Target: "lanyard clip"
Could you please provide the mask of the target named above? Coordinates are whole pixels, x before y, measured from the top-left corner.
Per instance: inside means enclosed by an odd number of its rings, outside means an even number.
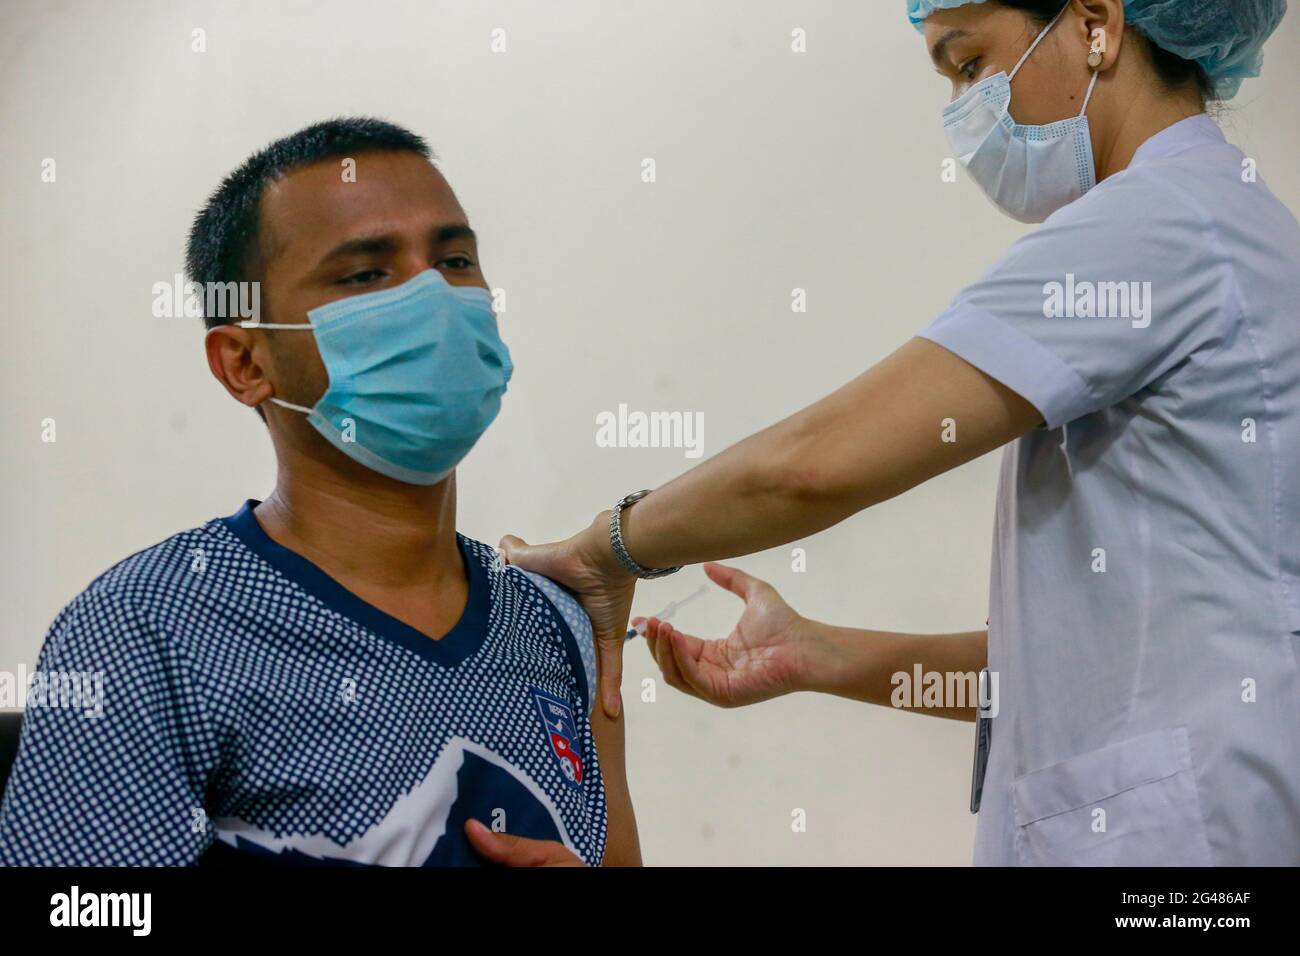
[[[985,667],[979,674],[975,748],[972,772],[970,802],[970,813],[977,814],[980,807],[991,742],[991,731],[992,717],[987,715],[991,708],[988,685],[988,671]]]

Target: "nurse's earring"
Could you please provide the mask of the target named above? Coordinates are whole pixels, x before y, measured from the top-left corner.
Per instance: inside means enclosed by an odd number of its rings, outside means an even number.
[[[1089,67],[1095,70],[1101,66],[1105,57],[1106,49],[1107,34],[1103,28],[1097,27],[1092,32],[1092,42],[1089,55],[1087,60]]]

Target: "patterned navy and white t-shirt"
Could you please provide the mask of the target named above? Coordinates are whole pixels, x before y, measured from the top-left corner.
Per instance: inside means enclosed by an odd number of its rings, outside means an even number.
[[[272,541],[259,526],[250,501],[235,515],[183,532],[118,564],[81,593],[54,621],[41,652],[37,673],[103,673],[102,716],[65,706],[27,706],[18,756],[0,808],[0,865],[180,865],[218,858],[398,865],[479,863],[462,832],[470,816],[514,834],[561,841],[591,865],[603,858],[607,826],[604,790],[589,721],[596,668],[590,623],[573,597],[545,578],[496,563],[492,547],[457,535],[468,576],[468,604],[456,627],[437,642],[360,599],[304,558]]]

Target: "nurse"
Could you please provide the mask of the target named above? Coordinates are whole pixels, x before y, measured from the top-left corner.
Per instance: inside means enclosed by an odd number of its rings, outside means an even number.
[[[824,399],[721,453],[654,492],[628,495],[570,540],[535,547],[509,536],[501,542],[508,561],[564,582],[581,596],[601,638],[602,703],[617,715],[622,641],[636,580],[797,541],[1003,445],[987,628],[954,635],[904,635],[830,627],[799,617],[769,586],[735,569],[707,564],[709,577],[746,601],[739,624],[724,641],[701,641],[652,620],[646,640],[670,684],[717,705],[734,706],[810,689],[888,705],[896,672],[996,675],[997,708],[988,728],[975,860],[979,864],[1300,865],[1300,226],[1204,110],[1259,72],[1262,45],[1285,13],[1285,0],[909,0],[907,12],[953,92],[942,118],[956,158],[1002,212],[1040,227],[1015,244],[937,318],[885,360]],[[975,719],[969,702],[946,701],[922,712]]]

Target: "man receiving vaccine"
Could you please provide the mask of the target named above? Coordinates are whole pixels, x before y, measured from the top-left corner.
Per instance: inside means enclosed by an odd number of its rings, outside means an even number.
[[[624,769],[623,726],[593,705],[596,681],[591,625],[573,597],[544,577],[500,564],[492,548],[456,532],[456,467],[497,416],[514,366],[498,327],[469,221],[420,136],[372,118],[321,123],[270,144],[225,179],[195,220],[186,253],[190,279],[198,284],[258,283],[260,314],[252,320],[205,314],[207,365],[229,394],[264,418],[279,467],[272,493],[125,559],[95,580],[56,617],[40,653],[39,671],[104,673],[102,717],[55,706],[28,706],[18,757],[0,809],[0,865],[171,865],[249,861],[288,864],[457,865],[499,858],[503,840],[534,841],[553,849],[545,861],[638,864],[639,849]]]

